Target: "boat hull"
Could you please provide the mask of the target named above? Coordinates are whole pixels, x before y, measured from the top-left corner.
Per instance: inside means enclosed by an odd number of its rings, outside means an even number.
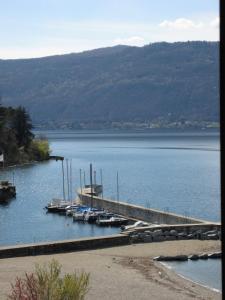
[[[97,220],[96,223],[97,224],[100,226],[111,226],[120,227],[120,226],[128,224],[128,220],[124,219],[126,220],[114,220],[116,221],[108,220]]]
[[[10,186],[6,187],[1,187],[0,190],[0,203],[3,202],[4,202],[12,198],[16,197],[16,191],[15,186]]]

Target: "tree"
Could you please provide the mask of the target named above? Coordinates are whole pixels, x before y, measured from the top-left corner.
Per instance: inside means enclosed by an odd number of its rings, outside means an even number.
[[[15,134],[17,141],[19,147],[24,146],[26,149],[29,146],[34,136],[31,130],[33,128],[29,114],[26,111],[24,107],[19,106],[14,112],[12,122],[12,128],[15,132]]]

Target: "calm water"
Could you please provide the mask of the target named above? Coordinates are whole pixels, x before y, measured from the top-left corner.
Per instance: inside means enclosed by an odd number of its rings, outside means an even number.
[[[165,264],[173,269],[179,274],[196,282],[208,287],[213,288],[217,290],[222,291],[221,268],[221,259],[210,259],[206,260],[201,260],[193,261],[189,260],[185,262],[169,262]]]
[[[220,222],[220,165],[219,136],[215,133],[187,133],[183,134],[167,133],[139,133],[69,132],[45,132],[49,139],[53,155],[60,155],[72,159],[73,171],[73,197],[75,197],[75,191],[79,186],[79,168],[86,172],[86,183],[88,183],[88,175],[90,161],[97,173],[97,179],[99,183],[99,170],[102,169],[103,175],[104,195],[116,199],[116,172],[119,171],[119,195],[121,200],[145,206],[178,213],[186,215]],[[52,198],[62,197],[62,187],[61,162],[50,161],[42,163],[13,168],[0,173],[0,178],[12,180],[12,171],[14,171],[17,190],[17,196],[15,200],[11,200],[7,206],[0,206],[0,245],[6,245],[41,241],[56,240],[89,236],[106,235],[118,232],[117,228],[102,228],[92,225],[73,223],[71,218],[52,214],[46,214],[44,207]]]

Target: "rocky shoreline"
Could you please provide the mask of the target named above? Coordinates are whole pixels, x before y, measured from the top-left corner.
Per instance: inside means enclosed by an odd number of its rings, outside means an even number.
[[[215,252],[213,253],[203,253],[199,254],[185,255],[167,256],[158,256],[153,258],[153,260],[160,261],[185,261],[189,260],[208,259],[221,259],[222,257],[222,252]]]
[[[187,230],[181,230],[183,229],[176,230],[172,229],[172,230],[155,229],[149,230],[149,229],[142,232],[132,232],[128,235],[130,235],[130,239],[132,243],[141,243],[146,242],[144,243],[157,242],[167,241],[184,240],[190,240],[194,239],[201,240],[221,240],[221,230],[217,229],[208,231],[208,230],[201,229],[195,230],[190,230],[188,233]]]

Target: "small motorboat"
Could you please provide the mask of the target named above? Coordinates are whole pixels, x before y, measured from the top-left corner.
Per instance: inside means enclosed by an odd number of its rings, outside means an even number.
[[[100,225],[101,226],[117,226],[126,225],[128,223],[128,219],[118,216],[114,214],[106,213],[107,214],[99,215],[99,216],[97,220],[96,219],[96,224]]]
[[[73,221],[84,221],[84,219],[85,215],[90,208],[86,206],[79,206],[78,208],[74,210],[72,217],[73,217]]]
[[[66,209],[70,204],[71,206],[71,202],[66,201],[58,199],[53,199],[51,203],[49,203],[45,208],[49,211],[47,212],[56,213],[61,213],[65,214],[66,213]]]
[[[146,222],[142,221],[138,221],[136,222],[132,225],[128,225],[126,226],[122,225],[121,228],[121,230],[125,231],[127,230],[134,229],[139,227],[143,227],[150,226],[150,224]]]
[[[72,216],[75,211],[76,213],[77,207],[78,209],[80,205],[76,204],[72,205],[70,205],[66,207],[66,215],[68,216]]]
[[[104,210],[102,210],[92,209],[88,211],[85,215],[84,220],[89,223],[95,223],[99,215],[100,215],[104,213]]]

